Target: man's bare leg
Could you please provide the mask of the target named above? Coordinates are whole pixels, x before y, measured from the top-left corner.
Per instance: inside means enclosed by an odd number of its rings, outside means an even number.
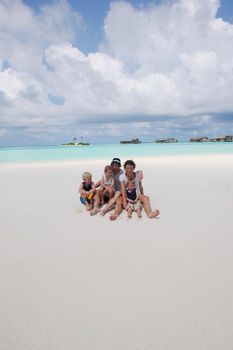
[[[113,208],[116,203],[117,200],[120,195],[120,192],[116,192],[113,198],[110,199],[106,206],[101,212],[102,215],[104,215]]]
[[[120,215],[122,211],[123,203],[122,196],[119,196],[116,201],[115,209],[113,214],[109,217],[111,221],[116,220],[119,215]]]
[[[111,189],[108,191],[109,195],[109,199],[115,198],[114,197],[115,193],[113,189]]]
[[[160,213],[159,210],[152,211],[149,198],[150,197],[143,195],[140,196],[140,202],[141,200],[144,209],[146,213],[148,218],[153,218],[157,217]]]

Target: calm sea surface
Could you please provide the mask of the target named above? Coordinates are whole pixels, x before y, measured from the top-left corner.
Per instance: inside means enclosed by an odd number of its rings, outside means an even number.
[[[102,159],[106,158],[111,159],[115,157],[126,159],[141,157],[156,157],[186,155],[190,156],[195,155],[233,154],[233,142],[224,143],[187,143],[167,144],[145,143],[135,145],[131,144],[121,145],[123,144],[102,144],[86,146],[72,147],[57,146],[39,147],[18,147],[0,148],[0,163],[22,163],[48,161],[82,160],[89,159]]]

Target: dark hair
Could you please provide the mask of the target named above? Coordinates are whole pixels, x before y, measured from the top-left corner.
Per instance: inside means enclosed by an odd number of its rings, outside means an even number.
[[[136,165],[134,161],[132,160],[127,160],[124,164],[124,169],[125,169],[127,165],[133,166],[134,170],[136,166]]]
[[[119,158],[113,158],[111,164],[111,165],[116,164],[120,167],[121,167],[121,162]]]

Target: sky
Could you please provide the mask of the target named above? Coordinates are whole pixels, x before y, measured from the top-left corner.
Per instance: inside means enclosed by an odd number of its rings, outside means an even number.
[[[93,143],[114,143],[124,139],[139,137],[142,141],[153,141],[158,138],[171,137],[184,140],[197,136],[213,137],[233,134],[233,2],[229,0],[129,0],[121,1],[99,0],[0,0],[0,146],[57,145],[71,140],[75,137]]]

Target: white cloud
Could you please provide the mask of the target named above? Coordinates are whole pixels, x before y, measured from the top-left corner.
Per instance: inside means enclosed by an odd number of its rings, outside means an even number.
[[[119,133],[115,126],[111,129],[111,122],[128,120],[146,123],[159,116],[192,116],[196,114],[205,115],[218,112],[228,112],[233,110],[232,92],[233,88],[233,25],[215,17],[220,4],[219,0],[177,0],[163,2],[159,5],[152,3],[147,6],[137,8],[124,1],[113,2],[105,19],[105,38],[97,53],[84,54],[74,43],[76,36],[83,23],[81,16],[73,10],[67,0],[61,0],[40,8],[39,12],[34,11],[19,0],[0,0],[0,97],[3,102],[0,106],[0,121],[7,126],[30,126],[33,133],[40,132],[40,125],[44,124],[53,130],[66,125],[87,121],[96,122],[106,120],[109,124],[109,133]],[[64,99],[64,104],[54,105],[49,98],[49,94]],[[3,64],[7,61],[7,69]]]

